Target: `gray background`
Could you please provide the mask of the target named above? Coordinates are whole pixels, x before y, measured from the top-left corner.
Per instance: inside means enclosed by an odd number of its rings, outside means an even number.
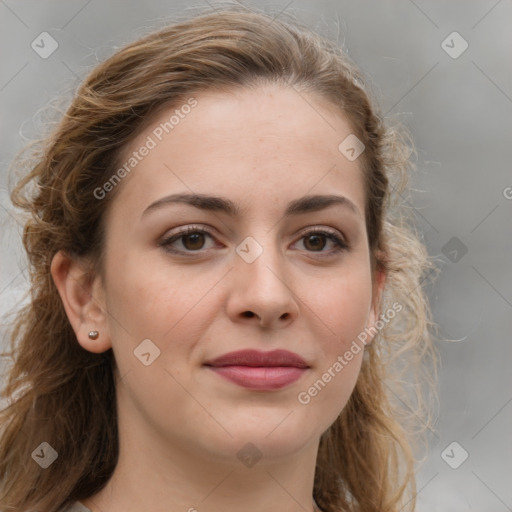
[[[243,2],[249,9],[292,12],[319,33],[338,40],[353,59],[371,79],[384,112],[401,120],[412,132],[418,152],[417,171],[413,177],[413,204],[417,221],[430,255],[435,258],[442,272],[429,290],[434,316],[444,340],[438,345],[442,357],[439,419],[430,440],[430,455],[419,472],[418,511],[470,511],[503,512],[512,510],[512,343],[512,275],[510,268],[512,241],[512,138],[512,4],[510,0],[454,1],[380,1],[332,0],[304,1]],[[7,166],[26,139],[41,133],[45,119],[39,112],[54,98],[67,94],[96,62],[113,53],[113,49],[142,35],[182,11],[190,2],[156,0],[136,1],[107,0],[27,1],[0,0],[0,163],[0,206],[1,238],[0,313],[5,314],[27,290],[25,264],[20,242],[20,230],[8,199]],[[45,30],[59,43],[55,52],[43,60],[30,45]],[[469,45],[460,56],[463,40],[448,36],[456,30]],[[466,454],[468,458],[454,470]]]

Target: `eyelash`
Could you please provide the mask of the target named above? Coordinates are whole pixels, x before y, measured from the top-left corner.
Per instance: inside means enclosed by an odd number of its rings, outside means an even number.
[[[301,232],[299,240],[311,235],[323,235],[334,243],[336,247],[330,251],[306,251],[311,253],[315,253],[317,257],[322,258],[331,256],[340,252],[348,250],[349,248],[348,244],[334,231],[327,228],[314,228],[304,230]],[[198,226],[191,225],[162,239],[158,244],[161,247],[167,252],[181,255],[189,253],[199,253],[203,251],[203,249],[195,250],[178,250],[171,247],[171,244],[183,237],[192,234],[204,234],[214,239],[214,235],[208,230]]]

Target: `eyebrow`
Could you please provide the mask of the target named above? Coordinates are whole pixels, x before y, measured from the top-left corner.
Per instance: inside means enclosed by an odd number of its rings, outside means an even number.
[[[184,194],[173,194],[162,198],[154,202],[147,207],[142,214],[141,217],[150,212],[172,204],[187,204],[199,209],[210,211],[222,212],[232,216],[237,216],[241,215],[241,208],[231,200],[217,196],[190,193]],[[320,211],[336,204],[344,206],[357,215],[362,217],[360,210],[353,202],[344,196],[336,195],[310,195],[292,201],[287,205],[284,216],[298,215]]]

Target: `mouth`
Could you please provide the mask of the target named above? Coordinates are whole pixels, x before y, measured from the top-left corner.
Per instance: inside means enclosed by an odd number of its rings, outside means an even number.
[[[204,363],[204,366],[223,378],[245,388],[262,391],[280,389],[289,385],[298,380],[309,368],[308,364],[297,354],[284,350],[276,350],[268,352],[263,352],[255,350],[244,350],[229,353]]]

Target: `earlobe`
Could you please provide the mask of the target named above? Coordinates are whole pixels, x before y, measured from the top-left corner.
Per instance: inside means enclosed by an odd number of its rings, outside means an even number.
[[[112,347],[108,327],[106,308],[100,277],[96,275],[92,276],[86,267],[84,262],[75,260],[60,250],[53,258],[51,266],[51,274],[58,291],[69,321],[76,335],[78,341],[83,348],[94,353],[101,353]],[[95,331],[99,334],[90,336]]]

